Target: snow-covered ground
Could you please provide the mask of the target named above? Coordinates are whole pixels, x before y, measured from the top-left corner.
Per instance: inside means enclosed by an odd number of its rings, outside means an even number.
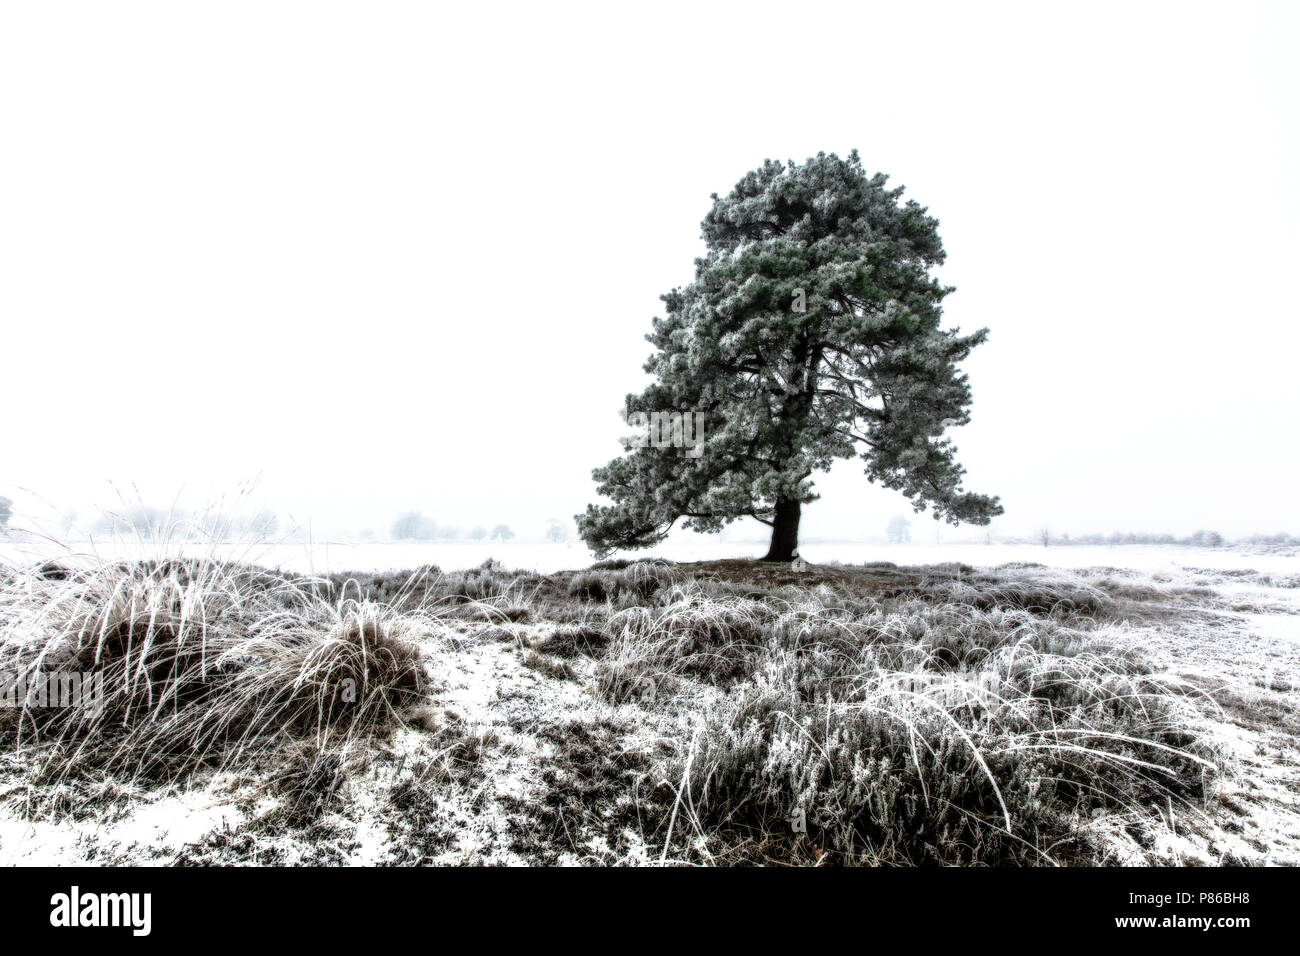
[[[1241,608],[1225,607],[1244,628],[1263,636],[1300,642],[1300,555],[1235,549],[1137,545],[1105,546],[1043,546],[1026,544],[959,544],[809,543],[799,551],[811,563],[855,565],[886,561],[902,566],[923,566],[958,562],[981,569],[1013,563],[1033,563],[1062,569],[1113,568],[1210,584]],[[124,560],[179,556],[204,557],[245,562],[282,570],[311,574],[400,571],[434,565],[445,571],[467,570],[493,558],[508,568],[548,573],[586,568],[598,559],[580,542],[365,542],[322,540],[308,542],[211,544],[175,539],[163,544],[126,537],[77,542],[0,540],[0,561],[18,565],[51,559]],[[679,536],[654,549],[613,555],[617,557],[699,561],[760,557],[766,548],[762,543]],[[1267,577],[1250,581],[1250,571]]]
[[[421,727],[399,729],[364,765],[350,766],[345,801],[327,813],[323,830],[287,830],[277,821],[285,810],[270,781],[219,774],[195,789],[146,790],[129,781],[57,792],[94,810],[75,820],[32,810],[24,765],[16,756],[0,761],[0,864],[289,862],[369,864],[381,862],[491,863],[637,861],[662,850],[638,843],[640,830],[629,829],[621,851],[565,844],[551,853],[536,834],[573,823],[565,796],[589,785],[587,757],[622,772],[609,755],[650,759],[663,739],[692,739],[672,721],[689,721],[692,711],[665,711],[664,723],[650,721],[632,703],[607,700],[595,689],[598,660],[546,656],[561,619],[550,620],[541,604],[523,616],[449,617],[418,640],[432,679]],[[1048,547],[1021,545],[807,545],[802,553],[815,564],[889,562],[912,567],[958,562],[980,568],[1015,563],[1095,569],[1080,573],[1013,568],[1007,577],[1134,595],[1134,616],[1107,621],[1096,633],[1125,642],[1151,660],[1157,673],[1197,690],[1206,740],[1213,742],[1224,770],[1215,799],[1233,815],[1212,837],[1173,817],[1154,848],[1156,859],[1181,864],[1232,861],[1293,864],[1300,860],[1300,758],[1294,718],[1300,694],[1300,557],[1175,547]],[[512,567],[548,571],[585,567],[595,560],[581,545],[522,543],[338,543],[208,546],[182,542],[166,549],[130,541],[41,547],[0,541],[0,562],[19,563],[79,554],[91,559],[157,558],[164,554],[218,557],[306,572],[399,570],[435,564],[447,571],[476,567],[490,556]],[[679,561],[758,556],[762,544],[677,541],[650,553]],[[568,623],[602,620],[599,604],[572,599],[578,609]],[[527,596],[519,590],[501,605],[508,611]],[[717,688],[706,692],[723,700],[730,691]]]
[[[110,560],[157,557],[163,552],[241,561],[298,572],[388,571],[436,565],[446,571],[475,568],[491,557],[510,568],[533,570],[543,573],[587,567],[597,559],[581,543],[485,542],[353,542],[322,540],[307,542],[260,544],[206,544],[176,541],[165,546],[128,539],[103,538],[64,545],[51,542],[21,542],[0,540],[0,561],[22,563],[71,554]],[[1022,544],[890,544],[810,543],[799,550],[812,563],[861,564],[886,561],[901,565],[922,565],[958,562],[981,568],[1016,562],[1036,563],[1059,568],[1113,567],[1151,572],[1175,572],[1185,568],[1231,571],[1252,570],[1271,575],[1300,575],[1300,555],[1243,551],[1230,548],[1204,549],[1176,546],[1088,546],[1046,547]],[[762,556],[764,544],[680,538],[650,550],[617,556],[638,558],[657,557],[678,561],[694,561]]]

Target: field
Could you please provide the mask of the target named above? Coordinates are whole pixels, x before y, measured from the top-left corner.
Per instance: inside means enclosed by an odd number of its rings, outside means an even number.
[[[585,567],[593,560],[587,548],[578,542],[364,542],[323,538],[308,542],[228,543],[141,539],[129,536],[69,543],[36,540],[26,543],[0,538],[0,563],[18,565],[71,555],[82,561],[142,560],[167,555],[250,564],[302,574],[399,571],[432,565],[448,571],[470,570],[492,559],[516,570],[548,573]],[[913,544],[807,543],[799,551],[812,564],[867,564],[886,561],[902,566],[961,563],[981,568],[1016,563],[1035,563],[1057,568],[1118,567],[1139,571],[1177,573],[1188,567],[1228,572],[1253,571],[1276,575],[1300,574],[1300,556],[1291,551],[1261,552],[1231,548],[1203,549],[1180,546],[1097,546],[1045,547],[1020,544]],[[764,553],[766,542],[727,542],[700,535],[684,536],[679,540],[626,557],[690,563],[735,559]]]
[[[1203,554],[1180,549],[1020,549],[1008,563],[1005,549],[942,550],[946,562],[834,564],[811,546],[807,570],[733,559],[612,561],[581,570],[383,566],[352,575],[312,553],[310,574],[268,554],[70,555],[47,561],[9,552],[0,575],[0,673],[95,672],[104,680],[100,708],[0,707],[0,864],[302,864],[895,865],[1294,864],[1300,861],[1300,561],[1275,555]],[[1107,551],[1112,561],[1076,570],[1045,565],[1092,557],[1086,550]],[[538,566],[577,549],[536,549]]]

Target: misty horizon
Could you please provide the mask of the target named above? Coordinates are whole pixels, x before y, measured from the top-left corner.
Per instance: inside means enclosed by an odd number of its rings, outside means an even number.
[[[136,16],[87,7],[84,31],[42,43],[52,26],[33,13],[10,13],[26,27],[0,38],[0,77],[7,88],[39,86],[40,100],[6,99],[5,128],[29,148],[0,157],[6,191],[0,248],[10,267],[0,298],[6,320],[6,438],[0,488],[20,512],[112,509],[123,495],[157,507],[205,508],[253,481],[266,508],[315,526],[383,532],[397,513],[415,508],[450,524],[565,522],[597,498],[590,472],[617,453],[623,397],[646,382],[649,318],[664,314],[660,295],[689,281],[709,201],[767,156],[782,161],[853,149],[936,216],[946,248],[944,324],[991,334],[963,365],[974,395],[971,424],[953,431],[970,487],[999,495],[1006,510],[991,531],[1019,537],[1047,524],[1081,534],[1139,529],[1183,535],[1209,527],[1229,537],[1299,532],[1291,364],[1300,340],[1284,276],[1299,253],[1296,127],[1290,101],[1300,69],[1284,47],[1295,10],[1253,6],[1231,20],[1181,8],[1127,10],[1124,30],[1057,10],[1022,19],[958,6],[921,21],[902,11],[836,12],[864,32],[926,38],[943,76],[914,75],[906,42],[873,50],[871,99],[887,121],[866,122],[862,80],[847,61],[819,62],[821,96],[799,107],[797,87],[772,87],[761,104],[737,97],[725,128],[693,92],[712,81],[707,38],[724,30],[759,31],[705,10],[690,33],[649,21],[645,45],[625,54],[590,50],[561,30],[543,47],[532,42],[544,14],[525,10],[503,26],[488,62],[472,42],[428,56],[417,28],[393,33],[384,19],[321,11],[314,30],[359,42],[348,70],[313,46],[301,48],[294,79],[278,74],[278,56],[300,25],[287,9],[267,10],[257,35],[214,22],[212,43],[157,53]],[[868,535],[910,506],[901,495],[869,485],[851,460],[815,478],[820,500],[805,507],[804,533]],[[453,34],[481,25],[479,13],[414,12],[422,27]],[[670,122],[694,143],[689,158],[665,147],[657,124]],[[502,247],[484,196],[512,223]],[[675,71],[652,70],[654,49],[675,51]],[[491,65],[507,61],[530,82],[501,79]],[[600,126],[576,123],[565,104],[576,104]],[[228,50],[240,50],[240,72],[221,69]],[[161,56],[154,70],[118,68]]]

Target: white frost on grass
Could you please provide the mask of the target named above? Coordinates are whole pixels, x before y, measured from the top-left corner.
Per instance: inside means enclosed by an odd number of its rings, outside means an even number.
[[[165,865],[171,862],[177,848],[197,841],[211,832],[236,828],[248,818],[216,784],[199,789],[167,793],[154,799],[135,801],[119,816],[85,822],[25,820],[6,813],[0,817],[0,865]]]
[[[430,839],[416,854],[422,863],[519,865],[530,860],[516,845],[531,820],[518,808],[538,805],[556,789],[544,776],[560,756],[555,735],[561,725],[594,728],[609,720],[626,729],[618,744],[650,753],[661,740],[688,739],[693,706],[676,709],[670,694],[653,713],[633,703],[613,704],[593,691],[595,661],[581,656],[566,659],[577,680],[530,667],[530,656],[556,630],[553,622],[489,624],[457,621],[405,635],[419,644],[430,680],[425,726],[401,727],[351,764],[344,802],[324,812],[320,829],[254,831],[255,846],[280,862],[312,862],[313,842],[329,841],[333,861],[363,866],[402,860],[413,842]],[[1218,825],[1184,817],[1175,807],[1149,807],[1169,824],[1153,831],[1155,846],[1136,845],[1123,814],[1096,818],[1088,825],[1114,847],[1115,859],[1124,863],[1217,864],[1226,860],[1280,864],[1300,864],[1300,747],[1274,715],[1297,713],[1300,666],[1295,644],[1300,616],[1300,588],[1271,586],[1249,576],[1200,568],[1167,568],[1153,575],[1129,569],[1096,568],[1077,576],[1052,568],[1024,569],[1023,581],[1048,587],[1073,583],[1076,593],[1104,593],[1119,586],[1143,589],[1176,613],[1155,623],[1104,625],[1108,632],[1152,648],[1169,674],[1205,688],[1203,732],[1225,756],[1226,775],[1216,784],[1212,811]],[[52,822],[26,819],[14,791],[0,792],[0,864],[163,864],[273,816],[282,804],[261,781],[205,779],[186,791],[130,797],[93,817]],[[558,862],[658,863],[663,846],[627,830],[617,852],[589,832],[571,833],[555,855]],[[394,810],[393,792],[404,786],[416,794],[410,812]],[[702,686],[691,703],[724,693],[720,688]],[[952,584],[954,597],[966,592],[966,584]],[[239,856],[219,862],[256,862]]]
[[[300,573],[319,574],[343,571],[394,571],[434,564],[445,570],[469,570],[492,558],[509,568],[547,573],[588,567],[595,559],[583,543],[502,542],[356,542],[323,540],[258,544],[194,542],[176,539],[139,541],[126,535],[66,544],[47,539],[0,539],[0,563],[23,564],[53,558],[93,562],[186,556],[243,562]],[[856,565],[882,561],[915,566],[959,562],[982,569],[1010,563],[1035,563],[1056,568],[1125,568],[1150,573],[1203,569],[1255,572],[1300,578],[1300,554],[1285,552],[1260,553],[1236,548],[1198,548],[1170,545],[1068,546],[1045,547],[1026,544],[940,544],[812,543],[801,545],[800,554],[811,563]],[[647,551],[613,555],[632,559],[655,558],[682,562],[761,557],[762,545],[722,541],[711,537],[684,534]]]

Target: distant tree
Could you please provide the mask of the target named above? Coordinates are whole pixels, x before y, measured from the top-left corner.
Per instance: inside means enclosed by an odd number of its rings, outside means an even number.
[[[1190,541],[1192,545],[1197,547],[1216,548],[1221,546],[1224,542],[1223,536],[1216,531],[1204,530],[1198,530],[1191,536]]]
[[[484,539],[487,535],[487,530],[481,526],[475,526],[469,533],[468,535],[471,540],[480,541]]]
[[[516,537],[514,533],[508,526],[502,525],[497,525],[492,530],[490,536],[490,540],[506,542]]]
[[[405,540],[412,539],[416,536],[421,518],[419,512],[407,512],[398,516],[394,521],[390,530],[391,537],[396,540]]]
[[[696,260],[695,281],[663,296],[666,315],[655,319],[648,338],[656,349],[645,367],[657,380],[624,402],[629,421],[672,409],[702,417],[707,431],[689,450],[674,440],[640,443],[592,474],[609,505],[590,505],[578,519],[579,533],[598,556],[620,548],[645,548],[664,538],[679,519],[694,530],[711,533],[738,519],[753,518],[772,527],[766,560],[788,562],[795,556],[802,505],[816,499],[811,477],[841,459],[860,457],[868,478],[909,497],[918,512],[931,507],[936,518],[984,525],[1003,510],[996,497],[967,492],[948,429],[968,423],[972,389],[958,366],[986,338],[987,329],[965,335],[942,325],[942,303],[952,290],[931,273],[946,260],[936,219],[880,174],[868,175],[855,151],[845,159],[824,152],[802,164],[767,161],[714,201],[701,226],[707,254]]]
[[[405,512],[397,518],[392,527],[391,532],[392,538],[396,540],[429,540],[435,536],[437,529],[436,522],[417,511]]]
[[[886,531],[890,543],[897,544],[908,543],[911,539],[911,521],[902,515],[897,515],[889,521]]]
[[[71,535],[77,523],[78,515],[76,511],[70,509],[61,516],[60,523],[61,533],[65,539]]]
[[[196,529],[201,537],[205,537],[214,540],[223,540],[229,531],[229,519],[225,516],[214,511],[207,511],[196,517],[195,522]],[[101,529],[97,523],[96,530]],[[99,524],[102,524],[102,517]]]
[[[124,513],[104,512],[96,522],[95,529],[97,533],[109,535],[133,535],[141,537],[151,537],[166,533],[171,529],[171,525],[180,523],[181,515],[145,505],[138,505]]]
[[[277,531],[279,523],[275,514],[268,511],[263,511],[256,514],[248,521],[247,530],[252,537],[262,540],[272,537]]]
[[[11,499],[7,497],[0,496],[0,533],[5,533],[13,514],[13,503]]]
[[[142,506],[132,509],[130,516],[131,527],[139,533],[156,534],[170,530],[170,526],[180,524],[186,516],[182,513],[165,511],[154,507]]]
[[[1036,535],[1041,542],[1043,547],[1048,547],[1050,543],[1051,537],[1049,528],[1044,526],[1038,530]]]
[[[552,520],[548,527],[546,535],[548,540],[553,542],[560,543],[567,541],[569,536],[568,530],[558,521]]]

